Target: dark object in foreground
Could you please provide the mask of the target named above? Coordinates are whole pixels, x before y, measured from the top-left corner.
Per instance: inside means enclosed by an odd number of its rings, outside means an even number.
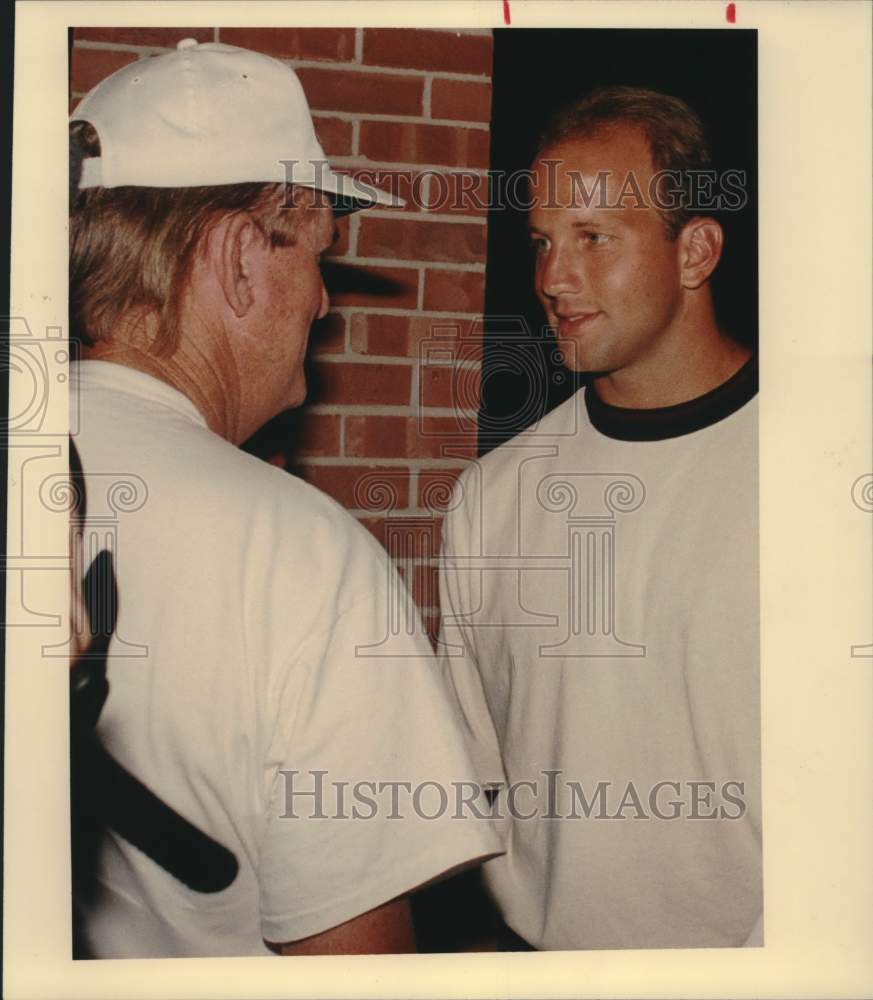
[[[74,908],[74,957],[88,957],[79,925],[78,904],[93,897],[96,890],[93,877],[97,855],[104,832],[110,827],[189,888],[202,893],[218,892],[233,884],[239,865],[233,853],[178,814],[108,754],[94,731],[110,690],[105,670],[108,647],[116,626],[118,599],[111,552],[104,550],[96,556],[85,577],[83,588],[90,629],[90,642],[70,666],[70,729],[72,873]],[[82,500],[78,516],[84,515],[84,493],[78,459],[71,441],[71,469],[74,483],[78,478]]]

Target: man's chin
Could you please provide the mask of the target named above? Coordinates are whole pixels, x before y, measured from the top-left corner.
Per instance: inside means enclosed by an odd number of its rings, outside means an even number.
[[[573,338],[560,338],[557,343],[562,356],[562,364],[569,371],[575,373],[588,373],[595,371],[603,370],[605,363],[604,351],[598,349],[598,345]]]

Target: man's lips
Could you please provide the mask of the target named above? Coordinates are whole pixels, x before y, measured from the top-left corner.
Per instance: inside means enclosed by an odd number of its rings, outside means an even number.
[[[589,325],[601,315],[601,311],[579,311],[581,312],[555,314],[559,333],[573,333],[578,332]]]

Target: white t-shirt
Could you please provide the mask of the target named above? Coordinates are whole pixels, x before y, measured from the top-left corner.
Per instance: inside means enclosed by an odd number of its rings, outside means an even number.
[[[509,832],[507,853],[485,864],[485,876],[509,926],[538,949],[740,946],[748,942],[762,910],[760,773],[757,434],[756,371],[752,362],[728,383],[695,402],[646,414],[606,407],[578,393],[539,423],[470,467],[461,479],[444,530],[442,587],[443,639],[457,648],[446,659],[485,773],[509,783],[497,798]]]
[[[83,362],[74,374],[73,390],[81,409],[81,429],[75,438],[86,477],[89,531],[100,530],[99,546],[113,546],[120,608],[108,663],[109,694],[97,731],[110,754],[181,816],[234,853],[240,869],[231,886],[213,894],[191,890],[111,830],[98,870],[101,893],[87,911],[86,936],[97,957],[219,956],[271,954],[262,941],[294,941],[331,928],[458,866],[502,849],[487,820],[455,818],[452,803],[437,817],[442,799],[433,788],[420,792],[416,809],[411,792],[424,782],[452,783],[475,779],[454,705],[417,619],[400,615],[401,627],[389,634],[388,605],[398,583],[383,549],[337,504],[302,481],[239,451],[209,430],[191,401],[168,385],[128,368],[105,362]],[[318,786],[323,794],[319,810],[312,794]],[[389,783],[408,780],[411,790]]]

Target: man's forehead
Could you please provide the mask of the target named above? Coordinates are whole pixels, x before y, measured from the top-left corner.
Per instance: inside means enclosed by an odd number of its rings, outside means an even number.
[[[642,129],[632,126],[620,125],[605,131],[582,137],[571,137],[555,143],[540,152],[533,164],[531,191],[532,212],[569,208],[573,211],[590,210],[595,213],[607,205],[618,208],[625,197],[632,197],[637,208],[649,203],[649,188],[654,172],[648,141]]]

